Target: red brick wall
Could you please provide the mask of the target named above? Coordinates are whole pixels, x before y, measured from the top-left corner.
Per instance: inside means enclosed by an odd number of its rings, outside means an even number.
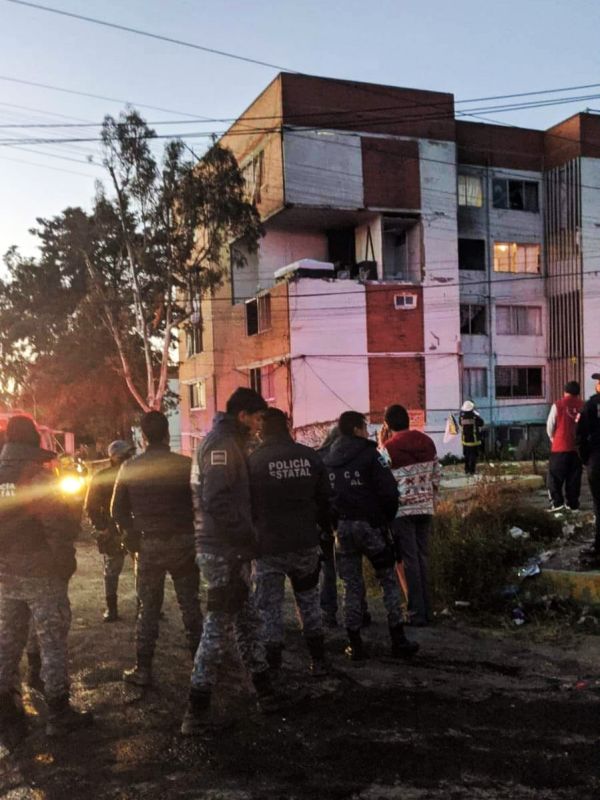
[[[399,403],[409,409],[425,409],[425,380],[424,361],[423,357],[370,357],[368,361],[369,373],[370,413],[372,422],[382,422],[384,409],[394,403]]]
[[[363,165],[364,199],[364,207],[375,207],[409,209],[419,209],[421,205],[420,190],[419,149],[417,141],[401,141],[362,137],[361,141]]]
[[[367,331],[367,340],[368,352],[422,352],[424,348],[423,309],[422,287],[395,284],[377,285],[366,285]],[[409,292],[417,295],[417,308],[413,310],[394,310],[394,294]]]

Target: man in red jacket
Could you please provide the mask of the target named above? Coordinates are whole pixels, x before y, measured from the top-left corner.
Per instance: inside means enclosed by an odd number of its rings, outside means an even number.
[[[398,486],[399,506],[392,528],[397,561],[403,563],[408,589],[408,607],[412,625],[424,626],[431,620],[427,584],[427,565],[428,541],[431,530],[435,498],[440,482],[441,472],[434,443],[429,436],[417,430],[409,430],[409,414],[402,405],[392,405],[386,409],[384,424],[380,438],[382,454],[388,459]]]
[[[583,403],[580,397],[580,387],[578,382],[570,381],[565,385],[563,397],[553,404],[547,420],[547,431],[551,444],[547,484],[551,503],[551,510],[562,509],[566,500],[566,507],[571,510],[577,510],[579,506],[582,466],[576,447],[576,429]]]

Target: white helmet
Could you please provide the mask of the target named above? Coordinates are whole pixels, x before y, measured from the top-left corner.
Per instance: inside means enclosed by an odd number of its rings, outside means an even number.
[[[469,400],[466,400],[463,404],[461,408],[461,411],[466,412],[470,412],[474,410],[475,406],[473,402]]]

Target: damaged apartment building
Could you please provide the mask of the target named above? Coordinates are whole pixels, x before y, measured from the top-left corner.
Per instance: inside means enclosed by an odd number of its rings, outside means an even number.
[[[489,445],[516,444],[543,426],[549,406],[567,379],[579,379],[589,394],[591,373],[600,369],[600,315],[595,311],[600,284],[600,116],[579,114],[545,132],[455,119],[452,94],[280,73],[231,127],[221,143],[234,151],[263,221],[265,234],[243,268],[232,267],[229,280],[211,296],[192,299],[203,307],[180,331],[180,379],[183,448],[189,451],[208,432],[214,415],[238,385],[252,386],[291,415],[299,439],[316,444],[342,411],[355,408],[379,423],[386,405],[398,401],[410,409],[412,424],[432,435],[441,453],[453,446],[442,443],[446,419],[467,398],[475,401],[488,426]],[[243,241],[230,244],[245,253]]]

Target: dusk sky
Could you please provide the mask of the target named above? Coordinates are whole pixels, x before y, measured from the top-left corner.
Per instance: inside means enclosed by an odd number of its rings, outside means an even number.
[[[591,84],[599,86],[560,95],[587,95],[568,104],[484,115],[486,119],[542,129],[586,107],[600,108],[600,58],[598,44],[600,5],[596,0],[504,0],[500,2],[430,0],[427,4],[393,0],[293,0],[212,0],[47,0],[54,7],[253,58],[296,71],[341,78],[453,92],[458,100]],[[48,123],[99,122],[106,113],[117,114],[128,100],[151,122],[170,122],[157,128],[164,133],[223,130],[224,124],[189,122],[195,117],[236,117],[273,78],[277,70],[187,48],[0,0],[0,125]],[[102,168],[86,162],[89,155],[100,161],[94,143],[16,145],[13,140],[31,137],[94,136],[95,128],[21,128],[0,130],[0,254],[13,244],[32,254],[33,241],[27,232],[37,217],[55,215],[68,205],[87,205],[94,193],[94,181],[104,176]],[[95,99],[20,83],[15,80],[47,84],[74,91],[105,96],[114,100]],[[187,140],[200,153],[206,138]]]

